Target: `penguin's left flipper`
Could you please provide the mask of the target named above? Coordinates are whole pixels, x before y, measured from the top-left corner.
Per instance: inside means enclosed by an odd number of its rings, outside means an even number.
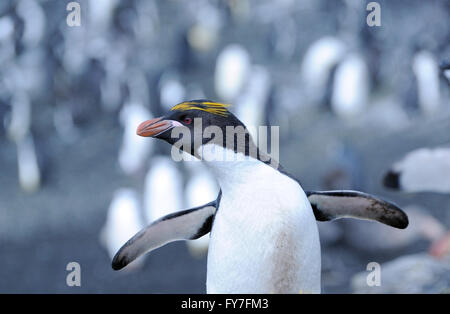
[[[152,223],[148,226],[140,231],[123,245],[115,255],[112,262],[112,269],[119,270],[123,268],[140,256],[166,244],[178,240],[191,240],[196,239],[210,232],[218,201],[216,200],[202,206],[169,214]]]
[[[389,202],[380,199],[368,194],[356,191],[343,190],[337,191],[306,191],[307,196],[312,206],[317,221],[327,221],[342,218],[354,218],[368,220],[374,220],[396,228],[403,229],[408,226],[408,217],[399,207]]]

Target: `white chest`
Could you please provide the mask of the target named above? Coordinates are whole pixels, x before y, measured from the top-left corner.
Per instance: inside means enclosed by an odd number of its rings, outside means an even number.
[[[241,167],[240,171],[231,171],[229,175],[234,177],[231,184],[222,184],[222,199],[214,221],[208,256],[207,293],[320,293],[320,246],[316,222],[310,205],[302,189],[295,181],[264,164],[259,163],[248,167],[236,164],[234,169]]]

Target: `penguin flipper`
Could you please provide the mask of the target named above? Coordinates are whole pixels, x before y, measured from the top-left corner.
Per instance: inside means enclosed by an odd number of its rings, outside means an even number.
[[[354,218],[368,220],[374,220],[396,228],[403,229],[408,226],[408,217],[401,209],[392,203],[380,199],[376,197],[359,191],[343,190],[337,191],[306,191],[307,196],[312,206],[317,221],[328,221],[343,218]]]
[[[121,247],[114,257],[112,263],[113,270],[119,270],[123,268],[140,256],[146,253],[162,246],[170,242],[178,240],[191,240],[199,238],[211,230],[213,220],[216,210],[218,201],[217,200],[202,206],[173,213],[165,216],[157,220],[146,227],[136,234]]]

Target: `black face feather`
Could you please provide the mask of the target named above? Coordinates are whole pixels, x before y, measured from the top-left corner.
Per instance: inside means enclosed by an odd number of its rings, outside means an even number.
[[[212,101],[204,100],[197,100],[193,101],[189,101],[193,108],[200,108],[198,109],[188,109],[188,106],[182,109],[176,109],[169,112],[163,119],[176,121],[190,130],[190,136],[187,140],[183,140],[184,132],[176,128],[170,129],[154,137],[164,140],[172,145],[177,143],[182,145],[184,151],[189,145],[191,149],[187,152],[197,157],[196,152],[199,146],[209,143],[213,143],[227,148],[227,142],[229,148],[233,142],[233,148],[235,152],[241,152],[246,155],[250,155],[250,146],[254,144],[252,139],[245,125],[232,113],[225,108],[221,108],[220,114],[214,113],[214,108],[211,112],[209,107],[203,103],[213,103]],[[218,136],[214,132],[205,134],[205,130],[209,127],[218,127],[221,131],[222,136]],[[243,136],[244,140],[242,144],[243,147],[239,147],[238,136]],[[230,127],[236,131],[229,133]],[[198,137],[198,131],[202,131]],[[199,128],[200,122],[202,127]],[[177,108],[179,105],[173,107]],[[209,131],[214,130],[210,128]],[[202,136],[203,134],[208,136]]]
[[[227,109],[229,105],[227,105],[205,100],[196,100],[181,103],[173,107],[167,115],[142,122],[137,129],[137,134],[144,137],[150,137],[162,139],[175,147],[196,157],[201,159],[199,148],[203,145],[208,144],[213,144],[256,159],[271,166],[277,170],[279,166],[278,161],[257,147],[245,125],[232,113]]]

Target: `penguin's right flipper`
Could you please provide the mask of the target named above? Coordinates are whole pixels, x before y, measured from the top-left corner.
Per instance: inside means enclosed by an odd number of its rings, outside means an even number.
[[[124,244],[113,258],[112,265],[113,270],[119,270],[123,268],[140,256],[146,253],[162,246],[170,242],[178,240],[191,240],[199,238],[210,231],[220,196],[220,193],[218,200],[209,203],[202,206],[191,209],[181,211],[165,216],[154,222],[139,232]]]
[[[312,206],[317,221],[328,221],[343,218],[354,218],[368,220],[374,220],[396,228],[403,229],[408,226],[408,217],[399,207],[389,202],[380,199],[374,196],[362,192],[346,190],[338,191],[322,191],[306,192],[308,199]]]

